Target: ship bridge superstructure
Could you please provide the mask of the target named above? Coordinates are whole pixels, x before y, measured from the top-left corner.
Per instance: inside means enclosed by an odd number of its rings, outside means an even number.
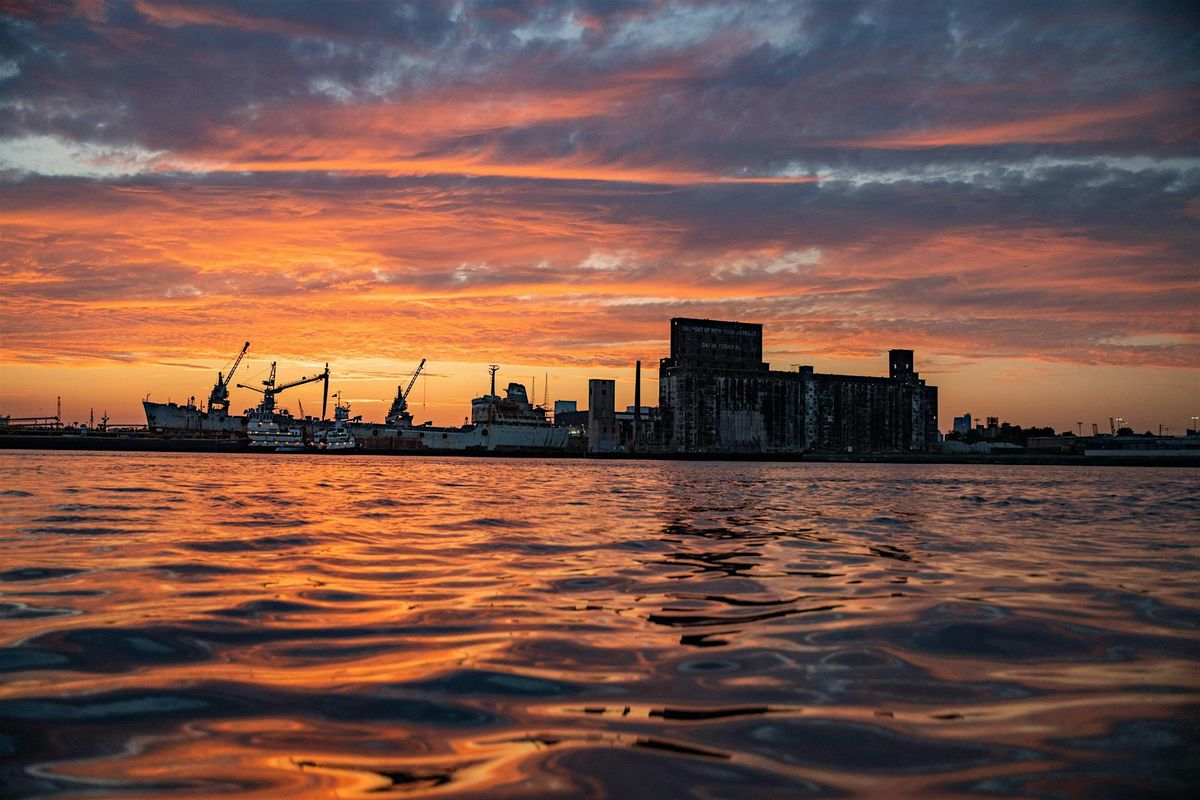
[[[490,394],[472,399],[472,423],[478,424],[503,423],[507,424],[544,426],[548,424],[545,409],[530,403],[526,387],[522,383],[510,382],[507,387],[503,399],[495,393],[495,374],[499,368],[493,364],[490,368],[491,374],[491,389]]]

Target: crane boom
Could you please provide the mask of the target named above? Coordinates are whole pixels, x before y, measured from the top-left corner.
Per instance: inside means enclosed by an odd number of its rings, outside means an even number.
[[[249,348],[251,342],[247,341],[236,358],[234,360],[228,372],[225,376],[222,384],[227,387]]]
[[[235,385],[239,388],[244,388],[265,395],[274,391],[275,388],[276,362],[272,362],[269,373],[268,378],[262,382],[263,386],[267,389],[261,389],[240,383]]]
[[[423,358],[414,373],[409,383],[402,396],[405,401],[407,401],[407,397],[411,392],[426,362],[426,358]]]
[[[263,389],[237,383],[238,388],[245,388],[264,395],[256,413],[265,414],[273,414],[275,407],[275,396],[282,391],[299,386],[324,380],[327,394],[329,374],[328,363],[322,372],[310,377],[302,377],[297,380],[277,386],[275,385],[276,365],[273,361],[268,379],[263,382]],[[324,400],[322,418],[324,418]]]
[[[276,394],[288,389],[326,379],[329,371],[327,366],[323,372],[310,377],[301,377],[300,379],[272,388],[271,391]]]

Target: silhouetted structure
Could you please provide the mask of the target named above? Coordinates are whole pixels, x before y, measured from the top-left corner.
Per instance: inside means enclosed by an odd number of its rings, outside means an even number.
[[[615,411],[615,381],[610,379],[589,379],[589,403],[587,415],[588,452],[610,452],[616,449],[618,441],[618,434]]]
[[[677,318],[671,320],[671,356],[660,361],[660,414],[663,446],[689,452],[896,452],[927,451],[937,443],[937,387],[927,386],[915,370],[912,350],[890,350],[888,378],[814,373],[812,366],[802,366],[795,372],[773,371],[762,359],[762,325],[736,322]]]

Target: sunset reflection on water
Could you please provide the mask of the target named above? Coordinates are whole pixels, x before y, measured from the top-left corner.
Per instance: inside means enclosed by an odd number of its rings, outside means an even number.
[[[237,455],[0,454],[3,565],[0,569],[0,780],[18,796],[395,796],[792,797],[803,794],[1143,796],[1181,791],[1198,780],[1197,471],[1152,469],[633,462]]]

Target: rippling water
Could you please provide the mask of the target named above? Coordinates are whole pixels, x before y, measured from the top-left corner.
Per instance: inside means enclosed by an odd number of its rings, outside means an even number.
[[[1145,797],[1182,794],[1199,782],[1200,471],[1094,468],[620,462],[234,455],[7,453],[0,457],[0,780],[5,796],[338,798],[423,795],[494,797],[792,797],[808,795]]]

